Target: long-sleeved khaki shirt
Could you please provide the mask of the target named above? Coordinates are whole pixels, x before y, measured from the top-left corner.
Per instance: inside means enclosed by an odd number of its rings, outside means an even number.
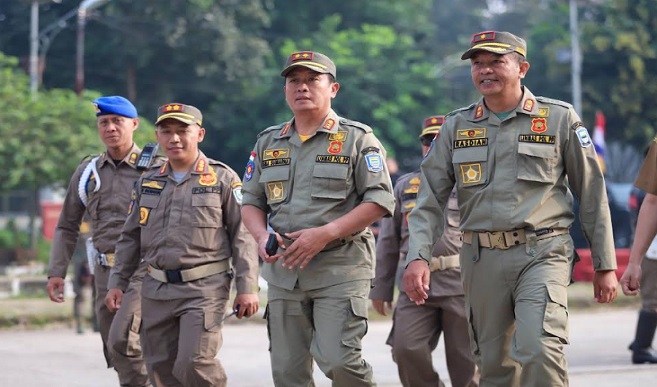
[[[266,129],[260,134],[247,166],[243,190],[243,205],[253,205],[269,215],[269,223],[274,230],[281,234],[324,225],[346,214],[362,203],[374,203],[385,209],[389,216],[395,210],[391,182],[385,162],[385,151],[369,126],[339,117],[331,110],[321,126],[311,138],[303,142],[294,128],[294,120]],[[287,289],[293,289],[297,283],[302,290],[315,289],[349,281],[372,278],[374,261],[374,238],[369,228],[358,240],[338,247],[320,252],[303,270],[283,268],[280,262],[263,264],[262,275],[270,284]]]
[[[257,289],[258,256],[255,242],[241,221],[240,205],[241,195],[241,182],[239,177],[231,168],[200,153],[193,167],[180,182],[176,182],[168,162],[159,167],[147,171],[137,182],[133,191],[129,214],[117,245],[115,266],[111,272],[108,287],[125,290],[130,277],[138,267],[141,260],[159,270],[184,270],[218,261],[230,259],[235,270],[237,293],[256,293]],[[188,298],[205,296],[218,297],[220,288],[225,282],[215,275],[184,283],[162,283],[146,274],[143,282],[142,295],[154,299]]]
[[[416,204],[417,194],[421,180],[419,170],[401,176],[397,181],[394,188],[394,195],[397,203],[392,217],[381,219],[379,233],[376,245],[376,274],[369,298],[387,301],[392,301],[395,281],[399,284],[400,291],[404,292],[402,280],[396,277],[398,273],[403,273],[399,269],[400,262],[404,268],[407,253],[409,248],[409,239],[408,216]],[[459,213],[456,192],[452,191],[447,202],[444,233],[440,239],[434,245],[432,253],[433,257],[458,255],[462,244],[459,228]],[[431,273],[429,295],[437,297],[460,295],[464,294],[459,268],[453,268],[446,270],[438,270]]]
[[[81,184],[80,180],[85,169],[94,158],[88,158],[78,166],[70,180],[62,210],[58,222],[51,251],[48,277],[64,277],[78,239],[80,225],[86,211],[90,220],[94,247],[101,253],[113,253],[124,222],[127,216],[131,192],[134,184],[141,174],[135,166],[141,150],[134,144],[132,149],[128,155],[116,166],[105,152],[96,160],[97,177],[93,174],[89,174]],[[81,196],[87,201],[85,205]]]
[[[616,270],[616,263],[610,214],[603,175],[589,133],[570,104],[564,102],[535,96],[524,86],[523,97],[518,106],[502,121],[485,107],[484,100],[449,114],[439,136],[421,166],[421,185],[416,208],[411,212],[409,223],[411,238],[408,260],[430,257],[433,243],[443,232],[443,211],[453,185],[457,188],[462,231],[489,232],[518,229],[569,228],[574,220],[570,188],[580,200],[579,214],[584,232],[590,242],[593,262],[595,270]]]

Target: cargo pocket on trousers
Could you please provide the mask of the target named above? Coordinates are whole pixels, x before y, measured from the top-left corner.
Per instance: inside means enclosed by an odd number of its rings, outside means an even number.
[[[543,325],[543,329],[547,334],[558,338],[562,344],[568,344],[568,321],[567,298],[567,290],[565,286],[554,284],[546,284],[547,296]]]
[[[128,332],[126,354],[128,356],[140,356],[142,352],[140,342],[140,332],[141,324],[142,320],[140,315],[134,314],[132,318]]]
[[[214,358],[218,352],[218,348],[221,338],[220,333],[223,308],[220,311],[215,308],[209,308],[204,310],[204,324],[205,332],[203,332],[200,342],[199,352],[201,356],[208,358]]]
[[[349,305],[349,315],[343,326],[342,340],[342,344],[348,347],[358,349],[362,349],[362,339],[368,330],[368,300],[361,298],[351,298]]]

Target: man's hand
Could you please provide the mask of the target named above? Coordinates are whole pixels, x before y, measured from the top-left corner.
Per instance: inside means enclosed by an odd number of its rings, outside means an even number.
[[[629,262],[620,280],[621,287],[624,294],[628,296],[636,296],[639,292],[640,288],[640,284],[642,273],[640,264]]]
[[[270,234],[268,232],[261,235],[258,240],[258,248],[259,256],[262,257],[263,261],[267,263],[272,263],[276,262],[279,258],[283,257],[283,254],[279,254],[271,255],[267,254],[265,247]],[[274,233],[277,239],[280,248],[285,249],[286,247],[282,238],[278,233]]]
[[[286,237],[294,241],[287,248],[284,254],[285,260],[282,266],[293,270],[298,265],[302,270],[307,266],[311,259],[317,255],[333,238],[321,228],[311,228],[285,234]]]
[[[430,270],[427,261],[418,258],[407,265],[403,277],[403,282],[405,291],[409,298],[418,305],[422,305],[428,297],[427,290],[429,290],[430,276]]]
[[[259,309],[259,299],[257,293],[251,293],[247,294],[238,294],[235,299],[233,305],[233,310],[236,310],[239,305],[239,310],[235,317],[239,318],[246,317],[250,317],[254,315]]]
[[[64,302],[64,279],[61,277],[50,277],[47,284],[46,288],[50,299],[55,302],[60,303]]]
[[[595,271],[593,282],[594,290],[594,297],[596,302],[601,303],[610,303],[616,298],[617,294],[618,281],[617,280],[615,270],[606,270],[604,271]]]
[[[113,313],[120,309],[122,301],[123,293],[120,289],[114,288],[108,290],[108,292],[105,298],[105,304],[109,310]]]
[[[373,299],[372,301],[372,305],[373,307],[379,314],[383,316],[387,316],[386,310],[391,311],[392,309],[392,304],[390,301],[378,300]]]

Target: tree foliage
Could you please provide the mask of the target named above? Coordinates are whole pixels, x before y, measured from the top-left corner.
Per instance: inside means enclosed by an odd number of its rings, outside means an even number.
[[[416,136],[424,116],[444,113],[480,98],[470,80],[469,63],[459,58],[475,32],[490,29],[508,30],[527,38],[531,68],[525,82],[537,95],[572,101],[568,2],[561,0],[405,0],[306,1],[302,0],[141,0],[114,0],[93,11],[86,23],[85,66],[85,87],[106,94],[119,94],[133,99],[144,118],[139,134],[153,136],[146,122],[154,120],[158,105],[174,101],[194,104],[203,111],[208,134],[201,148],[211,157],[217,158],[240,170],[260,130],[291,117],[282,93],[281,67],[292,50],[321,50],[336,61],[341,89],[333,106],[339,114],[371,125],[391,153],[400,160],[404,170],[415,168],[419,155]],[[657,94],[657,80],[650,76],[655,64],[657,3],[650,0],[579,0],[579,6],[583,68],[583,120],[592,129],[595,110],[602,110],[607,116],[608,141],[619,141],[641,149],[654,133],[655,114],[650,104]],[[43,95],[53,88],[73,88],[75,69],[75,19],[54,39],[46,56]],[[29,0],[3,0],[0,4],[0,51],[20,58],[25,66],[28,52]],[[79,5],[79,0],[64,0],[59,4],[45,2],[41,6],[41,27],[49,26]],[[62,103],[62,109],[74,105],[74,98],[52,95]],[[86,125],[92,124],[82,111],[77,111]],[[47,122],[33,121],[33,125],[48,126]],[[66,124],[61,130],[76,130]]]

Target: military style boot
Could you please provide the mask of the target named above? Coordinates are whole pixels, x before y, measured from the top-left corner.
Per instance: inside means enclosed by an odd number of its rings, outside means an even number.
[[[632,363],[635,364],[650,363],[654,364],[657,363],[657,352],[651,347],[657,325],[657,311],[642,309],[640,312],[634,341],[629,348],[633,351],[632,358]]]

